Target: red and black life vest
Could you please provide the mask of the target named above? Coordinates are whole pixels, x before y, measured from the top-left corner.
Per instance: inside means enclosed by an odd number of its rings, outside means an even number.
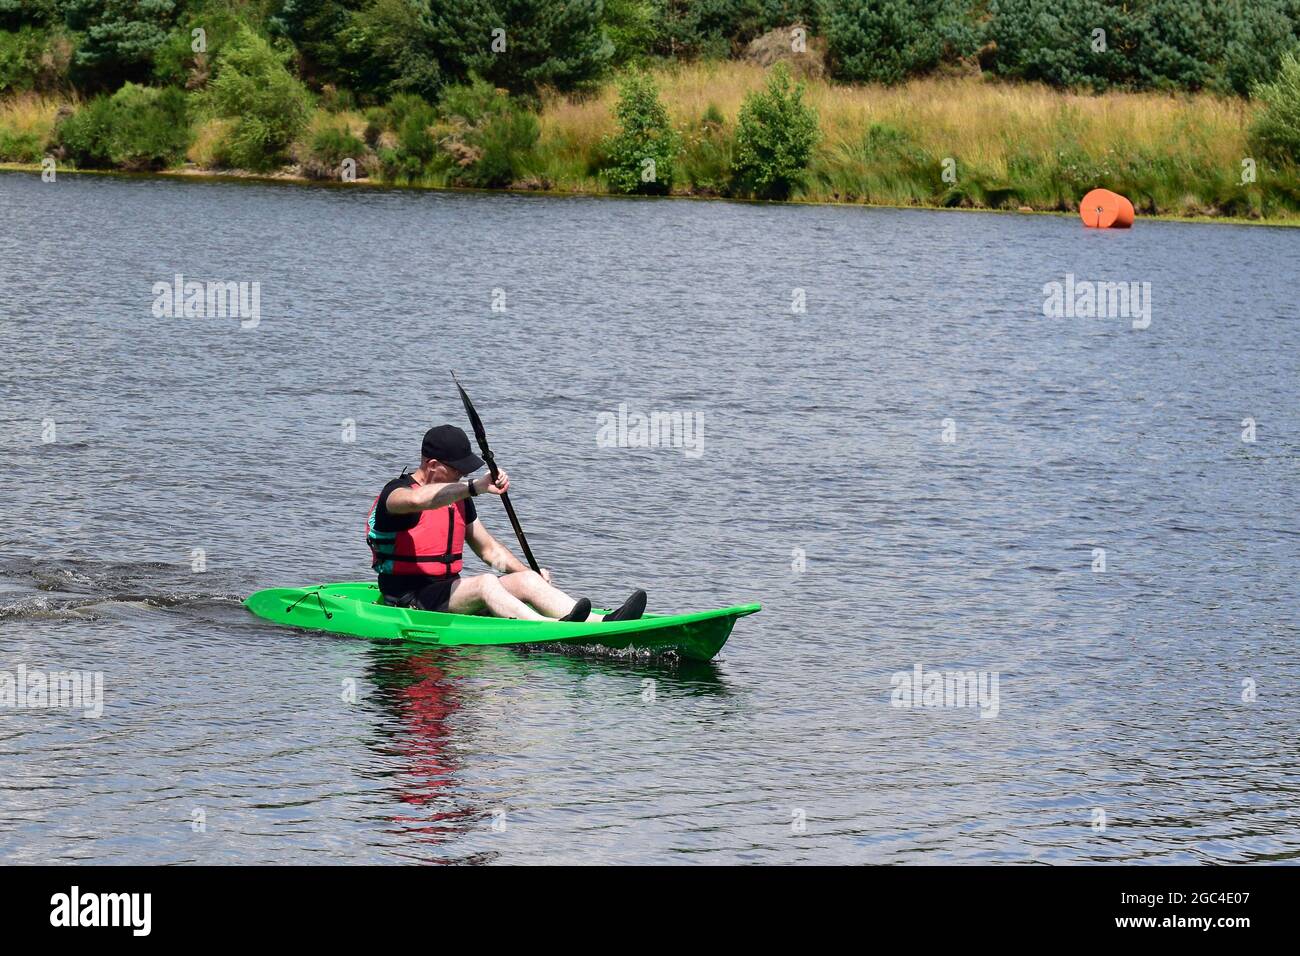
[[[421,511],[415,525],[409,529],[395,532],[377,530],[375,524],[379,500],[377,495],[367,521],[367,542],[372,554],[372,568],[381,574],[447,577],[456,575],[462,570],[462,554],[466,530],[464,500],[443,508]]]

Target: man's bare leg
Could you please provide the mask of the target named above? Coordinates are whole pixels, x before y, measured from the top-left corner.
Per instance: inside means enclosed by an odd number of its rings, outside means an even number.
[[[548,618],[555,619],[563,617],[573,610],[576,600],[547,582],[537,573],[531,570],[525,570],[506,574],[497,579],[506,591],[520,601],[527,602]],[[603,615],[591,614],[586,620],[598,621],[603,619]]]
[[[448,610],[453,613],[475,613],[486,608],[489,613],[496,617],[538,621],[551,619],[539,613],[514,594],[503,585],[504,578],[499,578],[492,574],[484,574],[466,578],[462,577],[452,584],[448,601]],[[557,616],[561,616],[572,608],[574,602],[570,599],[566,610]]]

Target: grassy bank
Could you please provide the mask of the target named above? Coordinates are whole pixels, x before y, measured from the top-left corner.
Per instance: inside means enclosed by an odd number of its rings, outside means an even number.
[[[965,77],[920,79],[892,87],[807,81],[805,101],[816,111],[821,135],[794,200],[1049,211],[1073,210],[1085,191],[1101,185],[1127,195],[1143,215],[1227,217],[1271,221],[1300,221],[1300,186],[1293,168],[1257,160],[1257,181],[1243,183],[1243,160],[1253,158],[1247,143],[1253,108],[1251,101],[1208,94],[1109,93],[1092,95]],[[682,140],[674,194],[726,195],[743,98],[764,85],[767,71],[750,63],[726,61],[669,66],[654,73],[662,101]],[[617,87],[610,83],[588,97],[543,96],[534,139],[511,143],[510,174],[491,185],[603,194],[609,187],[600,174],[602,142],[616,131]],[[417,178],[398,175],[380,157],[405,133],[381,111],[331,111],[318,104],[289,153],[298,163],[283,170],[318,178],[337,168],[340,137],[353,151],[361,177],[438,187],[456,184],[461,166],[451,161],[426,167]],[[0,102],[0,160],[35,163],[52,148],[58,110],[68,101],[26,94]],[[194,168],[217,169],[222,120],[195,120],[185,157]],[[430,127],[436,143],[456,139],[445,124]]]
[[[794,198],[823,202],[1070,210],[1085,191],[1101,184],[1129,196],[1142,213],[1185,217],[1227,215],[1245,218],[1300,218],[1300,196],[1293,175],[1275,175],[1261,162],[1257,183],[1241,184],[1251,107],[1248,101],[1205,94],[1110,93],[1091,95],[1063,92],[1043,86],[958,78],[917,80],[893,87],[807,83],[807,101],[817,112],[822,133],[806,183]],[[763,85],[765,72],[752,64],[730,63],[685,65],[657,75],[663,99],[675,124],[684,131],[685,192],[708,192],[723,176],[729,152],[728,135],[745,95]],[[606,87],[596,99],[580,102],[556,98],[544,103],[537,172],[561,190],[601,191],[588,159],[612,130],[616,90]],[[712,106],[724,117],[721,131],[701,122]],[[944,159],[952,159],[952,182],[944,181]]]

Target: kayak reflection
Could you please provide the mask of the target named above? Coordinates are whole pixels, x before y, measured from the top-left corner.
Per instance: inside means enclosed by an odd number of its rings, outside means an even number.
[[[390,821],[404,831],[420,834],[435,842],[464,828],[463,823],[481,814],[474,806],[458,806],[452,787],[458,767],[453,748],[448,747],[453,731],[453,718],[462,706],[462,686],[444,665],[445,652],[401,653],[398,649],[376,648],[370,655],[365,676],[375,689],[373,698],[390,718],[377,728],[381,739],[370,742],[371,748],[385,758],[398,757],[402,766],[395,776],[398,783],[396,798],[413,807],[429,808],[426,813],[392,816]]]
[[[410,808],[410,813],[389,816],[392,825],[422,843],[437,844],[468,829],[490,829],[508,794],[492,805],[475,797],[464,779],[467,769],[463,755],[500,754],[503,698],[519,701],[520,692],[540,701],[548,695],[539,688],[570,688],[566,696],[580,696],[583,680],[593,675],[633,681],[632,693],[642,693],[647,679],[652,680],[658,698],[703,697],[734,698],[716,663],[656,658],[623,658],[535,648],[429,648],[405,644],[367,646],[364,676],[374,690],[366,697],[379,708],[381,720],[367,745],[390,765],[395,797]]]

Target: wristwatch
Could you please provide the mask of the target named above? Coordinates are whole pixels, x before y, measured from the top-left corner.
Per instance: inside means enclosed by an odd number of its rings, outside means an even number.
[[[468,479],[469,496],[474,497],[479,494],[474,483],[474,479]]]

